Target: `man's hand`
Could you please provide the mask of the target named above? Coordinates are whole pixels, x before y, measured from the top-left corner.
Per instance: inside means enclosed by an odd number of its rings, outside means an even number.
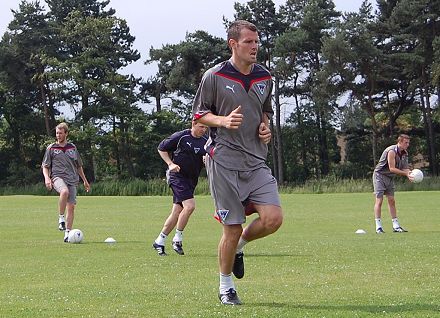
[[[169,171],[175,172],[179,172],[180,170],[180,166],[174,163],[172,163],[167,167],[169,167]]]
[[[52,182],[50,178],[45,178],[45,185],[48,190],[52,190],[53,184],[52,186]]]
[[[90,190],[90,185],[87,180],[85,182],[84,180],[84,184],[83,182],[86,192],[89,192]]]
[[[261,141],[265,144],[268,144],[271,140],[271,132],[269,128],[270,127],[267,127],[265,123],[261,122],[259,128],[259,137]]]
[[[405,172],[408,174],[406,175],[410,182],[414,182],[414,177],[411,173],[411,170],[406,170]]]
[[[238,129],[242,122],[243,118],[243,114],[241,114],[241,105],[235,109],[227,116],[224,117],[222,126],[228,129]]]

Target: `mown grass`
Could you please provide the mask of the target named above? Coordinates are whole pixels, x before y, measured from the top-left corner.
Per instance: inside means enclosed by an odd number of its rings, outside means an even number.
[[[228,307],[220,305],[217,298],[218,276],[216,251],[221,229],[219,224],[212,218],[212,202],[209,196],[197,196],[197,209],[185,231],[185,256],[177,256],[167,244],[169,257],[158,257],[150,245],[159,232],[170,209],[170,197],[97,197],[79,197],[75,225],[85,233],[84,243],[76,245],[62,243],[62,235],[57,229],[56,197],[28,196],[0,196],[0,317],[300,317],[440,317],[438,298],[440,294],[439,267],[440,236],[438,207],[440,203],[440,191],[420,192],[398,192],[396,196],[401,222],[410,232],[402,234],[391,233],[391,220],[384,212],[385,235],[375,235],[372,212],[373,196],[365,193],[282,195],[285,222],[276,234],[249,244],[246,248],[246,276],[241,280],[236,280],[236,285],[244,306]],[[118,241],[115,245],[108,245],[102,242],[111,235]],[[353,234],[359,227],[368,231],[365,235]]]

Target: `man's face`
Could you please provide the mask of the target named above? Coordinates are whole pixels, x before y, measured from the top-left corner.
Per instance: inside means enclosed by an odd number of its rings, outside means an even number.
[[[200,138],[201,137],[206,134],[206,132],[208,128],[206,125],[199,123],[195,123],[192,129],[194,137]]]
[[[56,138],[58,143],[64,143],[66,141],[67,135],[67,134],[64,129],[56,128]]]
[[[243,28],[240,33],[240,37],[239,37],[238,41],[231,39],[230,44],[236,57],[243,62],[250,65],[257,61],[257,54],[259,47],[259,40],[258,33],[250,30],[246,28]]]
[[[403,139],[399,144],[399,148],[404,149],[402,150],[407,150],[410,144],[410,140],[408,139]]]

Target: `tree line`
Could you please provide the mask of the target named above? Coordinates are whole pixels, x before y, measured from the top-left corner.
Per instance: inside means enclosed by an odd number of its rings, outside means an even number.
[[[413,162],[421,164],[432,175],[439,175],[440,115],[439,109],[440,63],[440,1],[418,0],[378,0],[375,8],[366,0],[357,12],[338,12],[332,0],[288,0],[278,7],[270,0],[253,0],[246,3],[234,3],[234,19],[243,19],[253,22],[259,28],[261,45],[258,60],[272,72],[274,84],[273,100],[274,114],[271,123],[273,139],[270,145],[269,162],[279,183],[301,183],[311,179],[321,179],[330,175],[339,178],[364,178],[369,176],[384,147],[395,142],[398,133],[407,133],[412,137],[410,149]],[[41,181],[40,163],[46,146],[54,140],[54,127],[61,121],[67,121],[71,128],[69,136],[81,151],[87,176],[91,181],[120,180],[131,178],[151,179],[163,176],[164,167],[155,148],[166,135],[189,126],[193,98],[204,71],[231,56],[225,40],[200,30],[189,34],[179,43],[150,49],[146,64],[154,63],[158,70],[152,77],[142,78],[121,74],[122,68],[140,59],[140,53],[133,48],[134,38],[126,21],[118,16],[108,0],[46,0],[43,6],[40,1],[23,1],[13,12],[13,18],[0,42],[0,185],[16,185],[33,184]],[[224,17],[222,23],[226,29],[232,20]],[[67,117],[62,113],[66,108],[73,116]]]

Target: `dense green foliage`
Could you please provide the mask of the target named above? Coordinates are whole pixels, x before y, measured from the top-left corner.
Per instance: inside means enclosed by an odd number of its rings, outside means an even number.
[[[78,194],[89,196],[168,196],[173,194],[164,179],[150,179],[146,180],[136,179],[131,180],[107,180],[91,184],[91,191],[87,194],[81,184],[78,188]],[[330,176],[329,177],[318,179],[309,179],[304,183],[280,185],[279,189],[280,193],[312,194],[325,193],[372,193],[373,187],[371,179],[358,179]],[[47,191],[43,183],[37,185],[21,186],[8,186],[0,187],[0,196],[5,195],[26,195],[59,196],[55,191]],[[396,187],[398,191],[437,191],[440,187],[440,178],[436,177],[430,177],[424,179],[423,183],[415,184],[403,178],[396,178]],[[209,186],[206,177],[201,177],[195,191],[195,195],[209,195]]]
[[[411,134],[410,161],[433,176],[439,175],[440,123],[439,97],[440,44],[440,0],[377,1],[377,10],[366,0],[357,12],[344,13],[337,11],[332,0],[288,0],[278,7],[270,0],[252,0],[245,3],[236,3],[234,18],[246,19],[256,24],[260,30],[261,48],[258,58],[271,72],[274,78],[272,133],[269,162],[279,184],[304,183],[308,180],[332,178],[367,178],[385,147],[395,142],[398,133]],[[156,151],[157,144],[169,134],[189,126],[192,101],[203,72],[230,55],[225,40],[201,31],[190,33],[178,44],[165,43],[161,48],[151,48],[145,63],[158,65],[157,73],[146,79],[121,74],[122,68],[140,59],[140,53],[133,48],[134,38],[126,21],[109,7],[109,1],[87,0],[46,0],[47,7],[38,2],[22,1],[14,11],[13,18],[0,42],[0,186],[21,186],[41,182],[40,164],[46,145],[53,141],[55,124],[66,119],[72,129],[69,137],[78,147],[84,159],[86,176],[92,181],[162,178],[164,166]],[[219,24],[229,25],[230,19],[226,17]]]
[[[171,251],[171,243],[167,244],[168,257],[158,257],[150,245],[158,234],[171,207],[170,197],[79,197],[75,225],[84,232],[84,243],[75,245],[61,242],[63,235],[57,229],[56,197],[10,196],[0,198],[0,304],[0,317],[52,317],[253,317],[439,317],[440,272],[439,263],[440,233],[438,229],[440,192],[399,192],[397,198],[400,220],[409,233],[391,233],[391,220],[384,216],[385,235],[374,234],[373,201],[371,194],[282,195],[285,222],[278,232],[264,239],[249,243],[245,248],[246,275],[242,280],[235,280],[236,286],[244,305],[235,307],[221,306],[217,297],[218,278],[217,247],[222,227],[212,217],[212,200],[206,196],[197,198],[197,208],[184,232],[185,256],[180,256]],[[103,241],[108,237],[116,238],[117,243],[109,246]],[[367,230],[365,235],[354,234],[357,229]]]

